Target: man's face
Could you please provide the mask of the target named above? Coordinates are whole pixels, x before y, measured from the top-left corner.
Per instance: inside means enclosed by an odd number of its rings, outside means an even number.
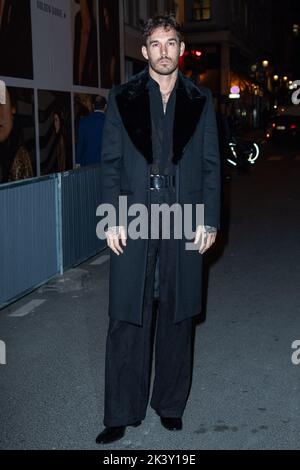
[[[6,104],[0,104],[0,143],[6,142],[4,141],[8,139],[13,127],[13,117],[16,112],[16,108],[11,105],[11,103],[9,94],[6,89]]]
[[[168,75],[173,73],[178,67],[179,57],[183,55],[185,47],[183,42],[180,43],[175,30],[171,29],[167,30],[163,28],[156,28],[147,40],[147,45],[142,48],[143,55],[149,62],[150,67],[157,73],[161,75]]]

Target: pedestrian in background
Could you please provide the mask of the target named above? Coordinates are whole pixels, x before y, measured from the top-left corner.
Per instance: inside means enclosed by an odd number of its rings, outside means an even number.
[[[76,147],[76,163],[82,166],[86,166],[100,163],[101,158],[102,140],[103,129],[105,120],[105,113],[107,105],[106,98],[99,95],[94,99],[93,106],[93,111],[89,116],[81,118],[79,125],[77,146]]]

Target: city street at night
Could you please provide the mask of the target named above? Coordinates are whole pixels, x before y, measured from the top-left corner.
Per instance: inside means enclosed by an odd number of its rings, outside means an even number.
[[[233,171],[231,181],[226,183],[226,204],[230,206],[230,230],[219,233],[218,243],[206,257],[209,281],[204,319],[196,328],[194,375],[190,396],[183,419],[183,431],[171,433],[163,429],[155,412],[150,407],[145,420],[139,428],[128,428],[122,440],[104,448],[114,449],[291,449],[299,446],[300,418],[299,408],[300,366],[292,363],[292,343],[300,338],[299,320],[300,210],[299,204],[300,192],[299,180],[300,158],[293,149],[264,145],[260,158],[249,174],[238,174]],[[103,409],[105,336],[108,322],[107,311],[109,262],[105,250],[101,255],[67,272],[1,312],[0,322],[1,334],[7,345],[7,365],[1,368],[1,427],[5,429],[1,437],[1,449],[97,449],[94,438],[102,425]]]
[[[300,4],[299,0],[107,0],[0,0],[0,462],[8,461],[9,465],[66,464],[126,465],[131,468],[143,464],[202,465],[206,458],[246,456],[247,462],[266,451],[300,451]]]

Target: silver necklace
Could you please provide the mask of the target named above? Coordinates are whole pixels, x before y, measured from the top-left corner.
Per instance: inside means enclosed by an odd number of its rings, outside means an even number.
[[[164,113],[166,113],[166,109],[169,96],[170,95],[172,90],[166,93],[161,92],[161,93],[163,104]]]

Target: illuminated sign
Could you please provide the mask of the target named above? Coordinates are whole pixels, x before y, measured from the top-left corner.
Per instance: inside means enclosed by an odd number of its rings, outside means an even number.
[[[229,98],[232,99],[239,99],[240,97],[240,90],[239,86],[235,85],[231,87],[230,90]]]
[[[240,90],[239,86],[235,86],[237,85],[233,86],[232,86],[230,90],[230,93],[233,94],[240,94]]]

